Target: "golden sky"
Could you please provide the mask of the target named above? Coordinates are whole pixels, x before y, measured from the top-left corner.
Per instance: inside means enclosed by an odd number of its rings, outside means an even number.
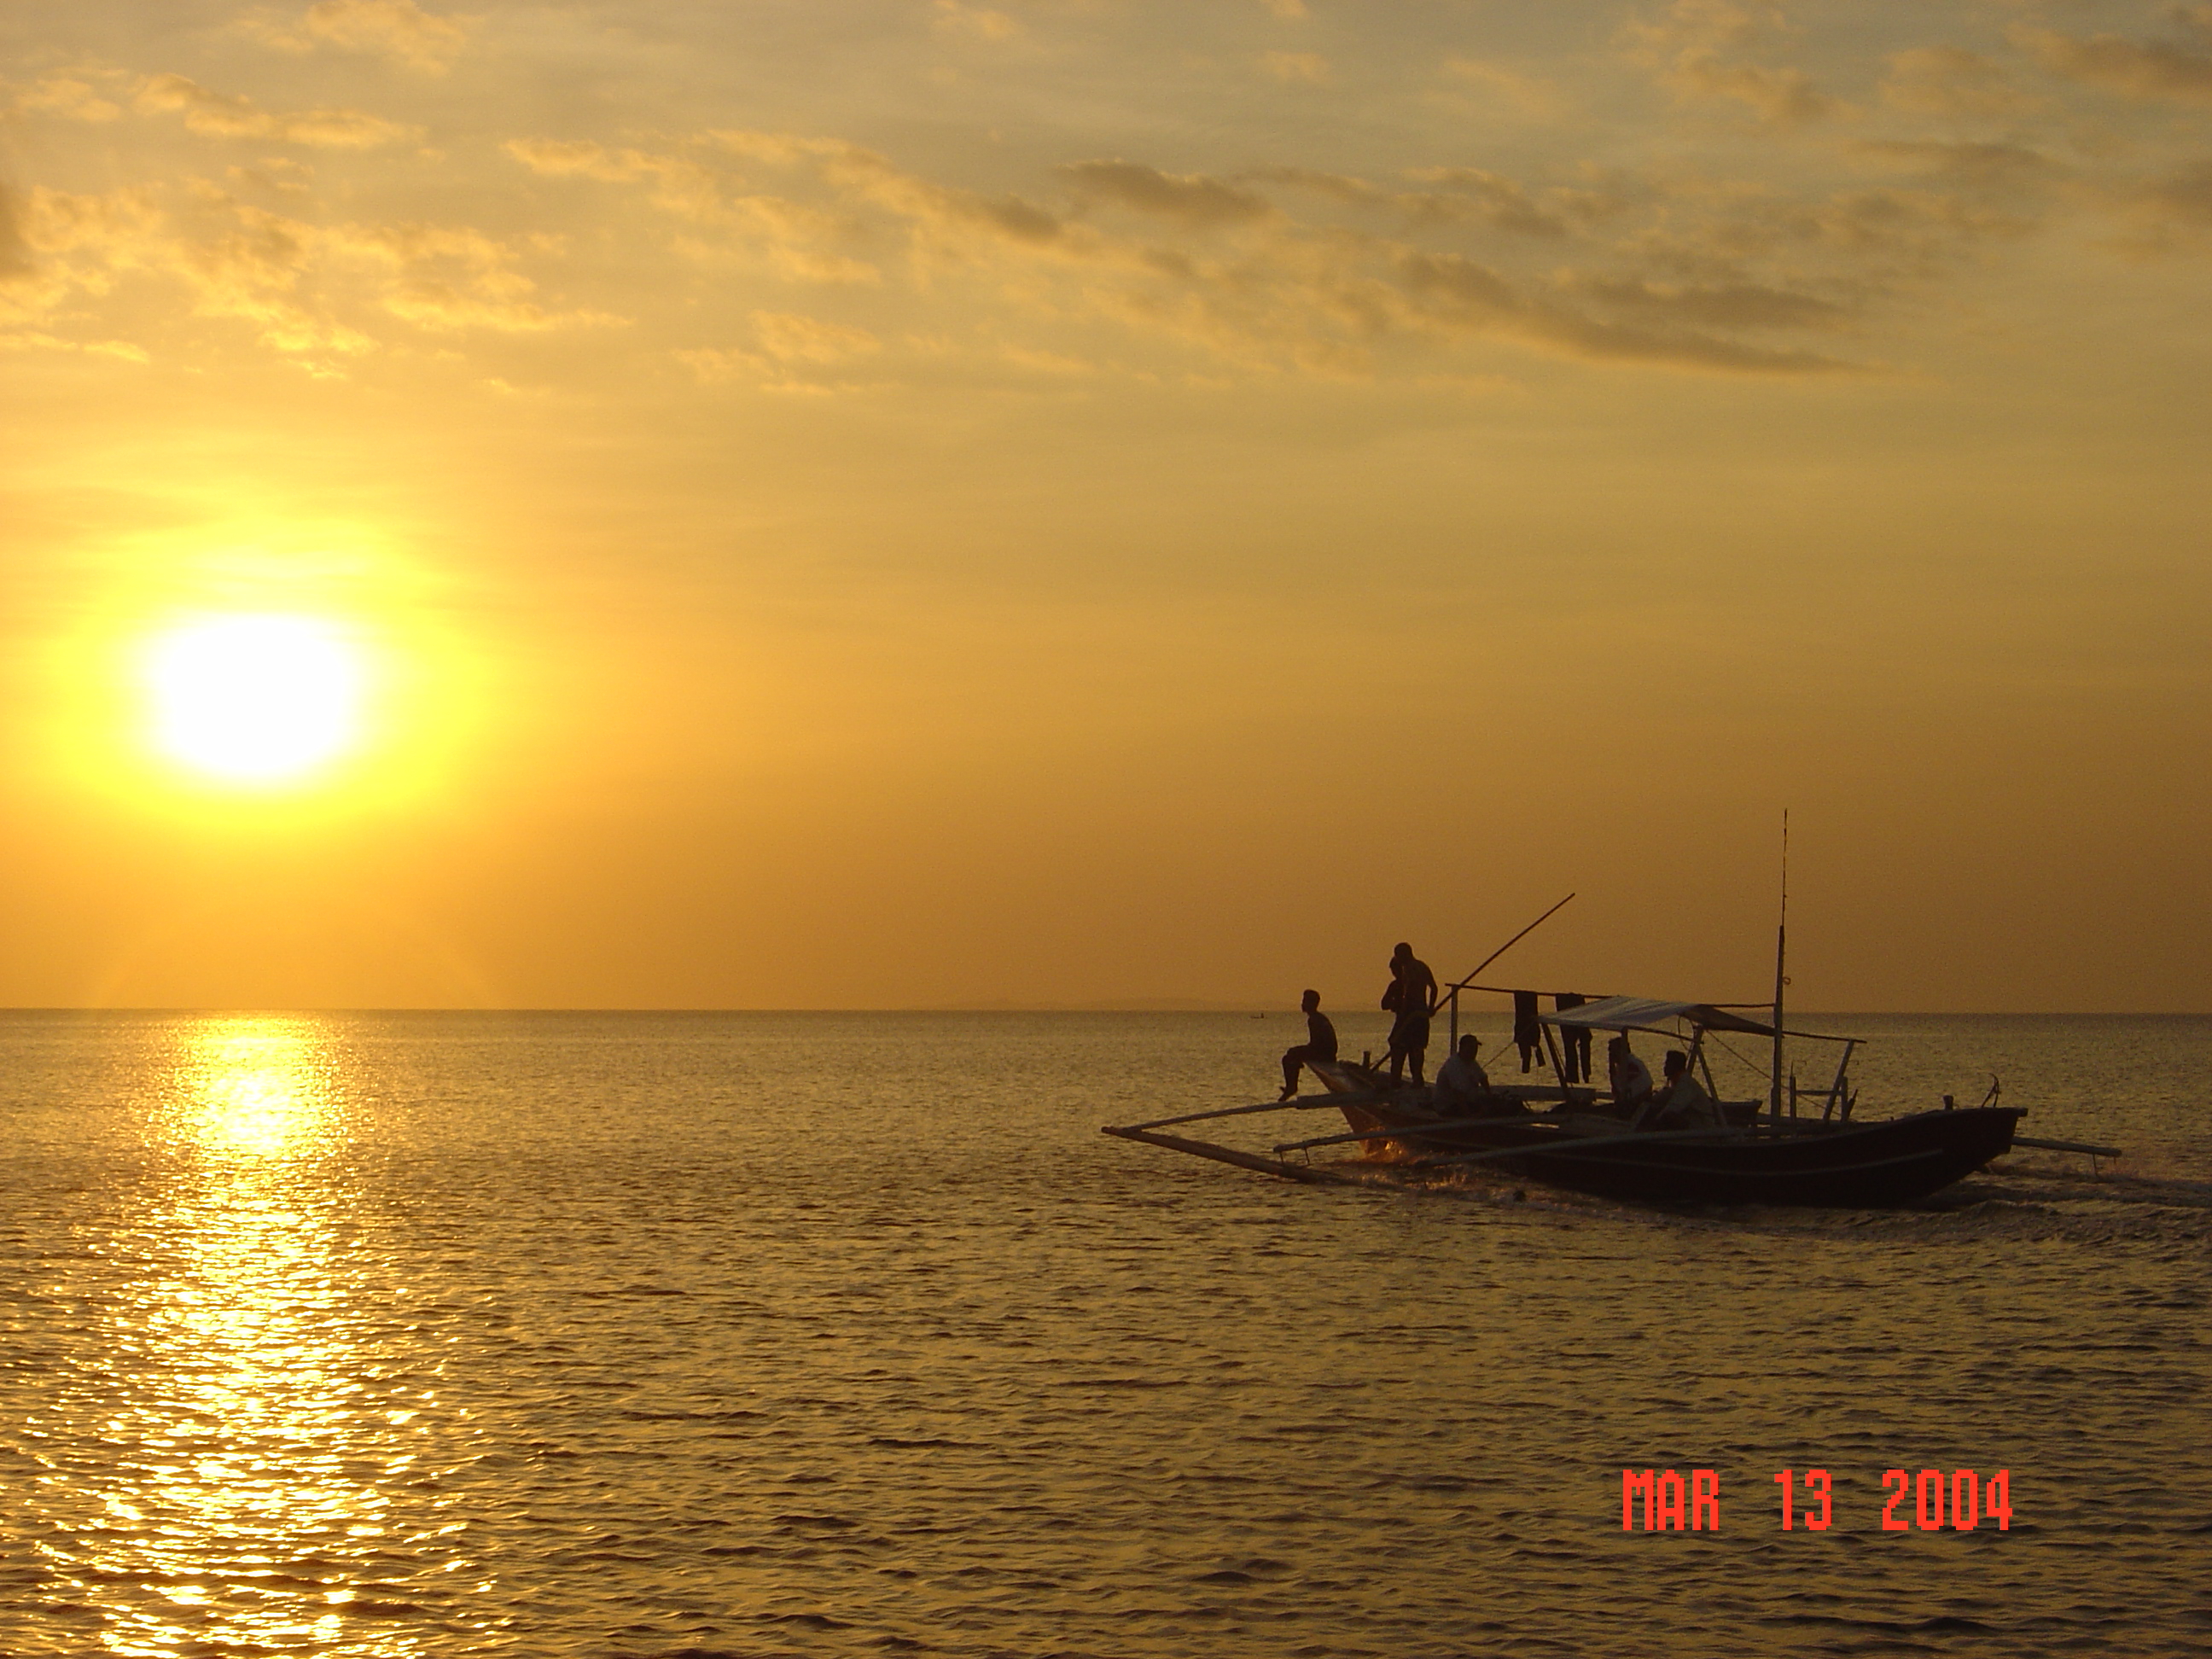
[[[1546,987],[1750,1000],[1770,977],[1778,817],[1791,810],[1794,994],[1824,1009],[2212,1009],[2207,467],[2212,407],[2212,5],[2030,0],[1523,4],[1517,0],[622,0],[551,5],[81,0],[0,13],[0,1002],[30,1006],[886,1007],[1045,1003],[1372,1004],[1396,939],[1456,974],[1570,889],[1581,896],[1507,962]],[[245,693],[310,721],[326,695],[345,708],[295,772],[234,777],[172,737],[162,661],[252,659],[258,629],[327,654],[330,672]]]

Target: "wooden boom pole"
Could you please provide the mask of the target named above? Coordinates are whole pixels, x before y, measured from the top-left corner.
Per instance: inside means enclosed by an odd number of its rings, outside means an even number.
[[[1451,1052],[1457,1053],[1459,994],[1500,957],[1577,896],[1571,891],[1496,950],[1465,977],[1449,987],[1443,999],[1449,1007],[1449,1042]]]

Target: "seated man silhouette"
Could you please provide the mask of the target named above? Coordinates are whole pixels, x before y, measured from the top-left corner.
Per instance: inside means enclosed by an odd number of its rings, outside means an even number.
[[[1517,1109],[1513,1103],[1492,1095],[1490,1079],[1478,1060],[1480,1042],[1472,1033],[1461,1035],[1456,1050],[1439,1066],[1431,1094],[1431,1104],[1446,1117],[1454,1118],[1510,1114]]]
[[[1288,1049],[1281,1058],[1285,1082],[1279,1099],[1290,1100],[1297,1092],[1298,1077],[1302,1067],[1317,1062],[1334,1061],[1338,1054],[1338,1038],[1332,1022],[1320,1012],[1319,992],[1310,988],[1303,993],[1301,1006],[1308,1021],[1308,1042]]]
[[[1690,1073],[1686,1057],[1680,1050],[1669,1050],[1662,1061],[1667,1086],[1638,1119],[1642,1127],[1671,1130],[1717,1128],[1723,1126],[1721,1114],[1711,1098]]]
[[[1612,1037],[1607,1045],[1609,1084],[1615,1106],[1625,1110],[1641,1106],[1653,1093],[1653,1082],[1647,1066],[1633,1053],[1626,1034]]]

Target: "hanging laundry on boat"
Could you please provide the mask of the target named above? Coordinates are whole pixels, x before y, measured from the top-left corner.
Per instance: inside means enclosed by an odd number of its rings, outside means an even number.
[[[1591,1080],[1592,1033],[1588,1027],[1559,1026],[1564,1082],[1570,1085]],[[1557,994],[1554,999],[1556,1011],[1562,1013],[1583,1006],[1587,999],[1577,993]]]
[[[1539,993],[1516,990],[1511,994],[1514,1006],[1514,1024],[1513,1040],[1519,1052],[1522,1073],[1526,1073],[1531,1070],[1533,1062],[1542,1055],[1544,1043],[1539,1006]]]

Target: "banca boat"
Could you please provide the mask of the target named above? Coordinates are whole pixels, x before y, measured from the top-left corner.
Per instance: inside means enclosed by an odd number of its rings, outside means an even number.
[[[1735,1006],[1609,996],[1539,1017],[1555,1081],[1548,1085],[1498,1085],[1472,1103],[1440,1109],[1429,1090],[1401,1086],[1368,1065],[1330,1061],[1314,1067],[1326,1093],[1106,1129],[1104,1133],[1304,1181],[1344,1180],[1342,1174],[1310,1162],[1315,1150],[1349,1146],[1419,1170],[1489,1167],[1560,1188],[1637,1202],[1882,1207],[1910,1203],[1953,1184],[2018,1145],[2118,1158],[2117,1149],[2017,1136],[2024,1109],[1997,1105],[1996,1086],[1980,1106],[1960,1109],[1946,1096],[1942,1108],[1873,1121],[1857,1116],[1848,1068],[1863,1039],[1788,1030]],[[1656,1034],[1685,1044],[1688,1069],[1717,1107],[1718,1123],[1692,1128],[1651,1127],[1650,1115],[1618,1107],[1600,1089],[1576,1080],[1563,1033]],[[1167,1127],[1222,1116],[1333,1108],[1343,1115],[1346,1132],[1276,1145],[1268,1158],[1162,1133]],[[1712,1085],[1708,1036],[1723,1032],[1771,1041],[1775,1049],[1768,1100],[1723,1100]],[[1830,1086],[1808,1096],[1782,1073],[1784,1039],[1839,1043],[1840,1054]],[[1447,994],[1456,1037],[1457,994],[1463,984]]]

